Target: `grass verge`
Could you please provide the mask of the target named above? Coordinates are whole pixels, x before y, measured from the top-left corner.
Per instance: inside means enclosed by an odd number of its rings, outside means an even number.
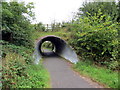
[[[17,87],[20,88],[49,88],[50,87],[50,83],[48,82],[49,80],[49,76],[48,72],[44,69],[42,65],[38,64],[39,65],[32,65],[28,66],[27,71],[26,69],[27,75],[29,78],[25,79],[25,77],[21,77],[19,80]]]
[[[73,66],[74,69],[78,71],[81,75],[89,77],[93,80],[99,82],[105,86],[107,88],[118,88],[118,72],[115,72],[111,70],[104,68],[93,65],[92,62],[88,61],[81,61],[79,62]]]

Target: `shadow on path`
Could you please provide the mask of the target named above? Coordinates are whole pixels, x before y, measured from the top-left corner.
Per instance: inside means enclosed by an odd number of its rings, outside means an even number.
[[[60,57],[58,55],[53,52],[44,52],[43,55],[43,57]]]

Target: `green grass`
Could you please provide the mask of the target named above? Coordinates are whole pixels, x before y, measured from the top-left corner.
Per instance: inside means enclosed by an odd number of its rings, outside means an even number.
[[[67,32],[67,33],[62,31],[54,32],[43,32],[35,31],[32,35],[32,37],[33,41],[34,41],[41,37],[49,35],[53,35],[58,36],[65,40],[68,40],[70,38],[68,37],[71,33],[72,32]]]
[[[17,85],[17,88],[49,88],[50,87],[50,83],[48,82],[50,82],[49,78],[49,74],[48,74],[47,70],[44,69],[42,65],[38,64],[39,65],[31,65],[27,68],[26,72],[29,74],[27,74],[29,78],[26,79],[25,77],[21,77],[18,79],[19,81]]]
[[[110,88],[108,87],[113,88],[118,88],[118,73],[111,70],[100,67],[93,65],[90,61],[86,61],[86,62],[81,61],[79,62],[75,65],[74,66],[73,68],[75,69],[81,74],[88,77],[92,78],[92,80],[99,82],[105,86],[105,87]]]

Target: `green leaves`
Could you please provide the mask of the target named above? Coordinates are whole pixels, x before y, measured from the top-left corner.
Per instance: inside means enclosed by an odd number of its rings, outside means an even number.
[[[0,41],[0,42],[2,45],[2,57],[3,55],[2,60],[3,64],[2,65],[2,88],[34,88],[32,87],[37,88],[44,88],[48,86],[48,83],[49,79],[47,75],[48,75],[41,65],[42,64],[37,65],[33,65],[32,62],[33,58],[32,57],[32,53],[33,53],[32,49],[29,49],[25,47],[21,46],[17,46],[4,41]]]
[[[73,46],[77,49],[77,53],[78,52],[85,57],[87,56],[88,57],[92,57],[92,59],[100,63],[105,61],[109,62],[111,61],[110,58],[113,58],[113,60],[117,60],[118,58],[118,44],[119,46],[118,38],[118,34],[119,26],[120,26],[118,22],[113,22],[111,16],[104,14],[103,13],[100,8],[97,13],[94,13],[93,15],[90,13],[86,13],[89,15],[87,16],[82,16],[84,17],[80,18],[80,20],[79,22],[77,21],[79,24],[78,23],[79,30],[77,27],[76,30],[77,32],[74,37],[74,41],[77,41],[77,43],[72,44],[76,46]],[[106,58],[107,56],[107,60]]]
[[[117,3],[116,4],[115,0],[111,1],[113,2],[107,2],[101,1],[103,2],[99,1],[101,2],[97,1],[90,2],[86,2],[82,5],[84,6],[80,8],[79,9],[78,15],[80,16],[84,16],[82,17],[86,16],[87,16],[87,17],[92,15],[93,16],[98,13],[99,13],[99,16],[103,14],[104,15],[110,16],[111,18],[111,20],[115,21],[119,21],[120,14],[119,13],[119,9],[118,5],[119,7],[119,2]],[[102,10],[102,14],[101,12]],[[99,18],[98,16],[97,18]],[[103,16],[102,18],[104,18]]]
[[[34,8],[33,6],[35,6],[32,3],[27,5],[27,7],[23,2],[19,3],[21,2],[17,3],[19,2],[2,2],[2,7],[3,5],[2,12],[2,30],[4,30],[3,33],[4,31],[11,34],[11,37],[7,37],[7,38],[11,38],[11,41],[8,42],[10,42],[17,45],[21,45],[27,47],[31,48],[30,47],[32,46],[31,37],[32,31],[32,27],[30,23],[30,19],[35,16],[31,14],[33,14],[34,13],[30,10]]]

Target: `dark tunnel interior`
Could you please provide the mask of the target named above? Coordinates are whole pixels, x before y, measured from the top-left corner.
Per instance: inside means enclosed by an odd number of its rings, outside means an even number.
[[[60,39],[59,37],[53,36],[47,36],[43,38],[40,40],[38,47],[39,45],[39,51],[42,56],[50,56],[59,55],[61,52],[62,54],[62,52],[64,49],[66,44],[64,40]],[[42,45],[45,41],[49,41],[54,45],[55,51],[51,52],[43,52],[42,49]]]

